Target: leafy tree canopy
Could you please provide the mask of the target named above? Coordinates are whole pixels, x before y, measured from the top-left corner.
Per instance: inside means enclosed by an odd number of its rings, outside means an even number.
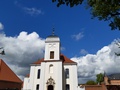
[[[96,83],[98,84],[102,84],[100,83],[104,81],[104,75],[101,73],[96,75],[97,79],[96,77]]]
[[[95,85],[97,83],[95,81],[91,80],[90,80],[86,82],[86,85]]]
[[[87,3],[86,6],[87,8],[91,10],[92,18],[98,18],[100,20],[108,21],[109,23],[110,28],[111,26],[111,30],[115,30],[116,29],[120,30],[120,0],[56,0],[52,0],[52,2],[57,2],[57,6],[59,7],[60,5],[64,5],[72,7],[79,5],[81,5],[83,2],[84,1]]]

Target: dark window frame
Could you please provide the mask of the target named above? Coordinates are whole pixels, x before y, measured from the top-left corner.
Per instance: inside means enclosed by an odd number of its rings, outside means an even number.
[[[36,85],[36,90],[39,90],[39,84]]]
[[[65,77],[68,78],[69,78],[69,69],[67,67],[65,70]]]
[[[70,85],[68,84],[66,84],[66,90],[70,90]]]
[[[50,51],[50,59],[54,59],[54,51]]]
[[[40,79],[40,74],[41,70],[39,69],[38,68],[37,79]]]

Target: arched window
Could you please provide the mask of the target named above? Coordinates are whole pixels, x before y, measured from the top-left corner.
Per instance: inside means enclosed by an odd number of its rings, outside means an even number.
[[[53,73],[53,67],[52,63],[49,67],[49,72],[52,73]]]
[[[40,69],[38,69],[37,78],[38,80],[40,77]]]
[[[66,78],[69,78],[69,69],[67,67],[65,70],[65,74]]]

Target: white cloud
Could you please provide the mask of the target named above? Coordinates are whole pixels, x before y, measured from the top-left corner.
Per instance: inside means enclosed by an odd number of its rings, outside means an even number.
[[[61,47],[61,49],[60,47],[61,51],[65,51],[65,47]]]
[[[120,73],[120,57],[116,56],[115,53],[116,52],[120,52],[120,50],[116,44],[115,45],[113,41],[110,45],[106,46],[105,46],[99,50],[98,50],[96,54],[88,54],[85,56],[80,57],[76,57],[70,58],[73,60],[77,62],[78,64],[78,71],[79,83],[84,83],[88,80],[93,79],[95,80],[96,76],[96,74],[101,73],[105,72],[104,71],[108,74],[116,73]]]
[[[45,13],[39,9],[33,7],[31,8],[25,7],[23,8],[26,13],[32,15],[30,16],[39,15],[43,15]]]
[[[80,33],[73,35],[72,34],[72,38],[78,41],[79,40],[84,37],[83,32],[80,32]]]
[[[0,30],[3,30],[4,29],[4,25],[0,22]]]
[[[9,37],[4,34],[0,34],[0,46],[3,47],[4,47],[6,55],[1,55],[1,57],[12,69],[16,74],[22,78],[27,74],[29,73],[29,69],[30,69],[29,65],[37,60],[41,58],[43,58],[44,52],[45,40],[39,37],[39,35],[35,32],[28,34],[29,33],[22,31],[24,32],[21,32],[18,36],[14,37]]]
[[[7,63],[14,72],[22,78],[27,74],[29,73],[30,66],[28,65],[34,62],[38,59],[43,57],[44,53],[45,39],[42,38],[35,32],[28,34],[29,33],[22,31],[18,36],[14,37],[9,37],[4,34],[0,34],[0,47],[4,47],[6,55],[2,56],[3,55],[0,55],[3,60]],[[76,57],[70,58],[73,60],[77,62],[78,64],[78,71],[79,83],[81,83],[85,82],[90,79],[94,79],[96,78],[96,74],[100,73],[105,71],[107,74],[116,73],[120,73],[120,57],[116,56],[115,53],[116,52],[120,52],[120,50],[117,45],[112,42],[110,45],[106,46],[105,46],[99,50],[98,50],[96,54],[88,54],[84,56],[80,57]]]
[[[84,55],[88,54],[88,51],[84,50],[86,49],[81,49],[80,52],[80,54]]]
[[[32,16],[43,15],[44,13],[42,10],[35,7],[29,7],[23,6],[20,2],[16,1],[14,3],[17,7],[21,8],[24,12]]]

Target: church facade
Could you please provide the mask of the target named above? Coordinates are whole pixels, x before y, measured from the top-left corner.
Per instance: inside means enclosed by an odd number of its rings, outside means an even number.
[[[78,90],[78,86],[77,71],[77,63],[71,60],[62,54],[61,55],[60,48],[60,38],[57,36],[53,34],[53,35],[48,36],[45,41],[45,51],[44,58],[37,61],[32,64],[31,65],[30,70],[30,74],[26,77],[24,79],[23,90]]]

